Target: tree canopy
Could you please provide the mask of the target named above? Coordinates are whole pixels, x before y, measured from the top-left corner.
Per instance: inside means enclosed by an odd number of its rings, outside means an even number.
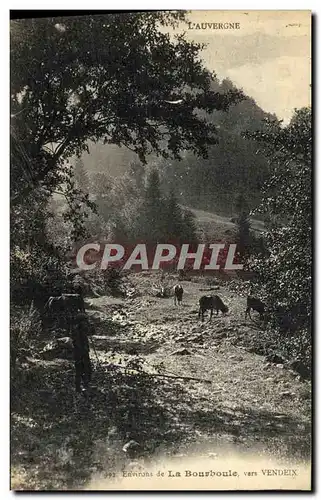
[[[259,275],[269,302],[277,307],[281,306],[291,313],[292,318],[298,326],[310,327],[311,323],[312,259],[312,139],[311,126],[311,108],[303,108],[296,111],[289,125],[283,128],[279,122],[271,122],[269,132],[257,132],[254,136],[261,144],[270,161],[272,172],[271,178],[266,184],[261,205],[257,211],[269,215],[269,226],[266,235],[266,244],[269,254],[268,258],[258,259],[254,266]]]
[[[151,151],[166,157],[179,158],[180,150],[187,149],[206,157],[208,145],[216,142],[215,127],[197,114],[196,109],[208,112],[227,109],[230,104],[239,100],[243,95],[235,90],[229,90],[224,94],[211,90],[211,76],[198,58],[202,45],[189,42],[181,35],[171,39],[169,34],[158,29],[161,24],[172,24],[184,18],[183,12],[154,13],[136,13],[13,21],[11,30],[12,194],[12,203],[16,203],[40,185],[51,192],[66,181],[70,171],[63,163],[73,155],[79,155],[88,148],[87,140],[123,145],[135,152],[143,162]],[[182,99],[182,104],[175,105],[170,102]]]

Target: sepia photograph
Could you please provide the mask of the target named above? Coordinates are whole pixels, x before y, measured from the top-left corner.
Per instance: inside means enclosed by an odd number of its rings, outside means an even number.
[[[10,489],[21,491],[312,491],[312,389],[313,378],[312,249],[312,14],[309,10],[20,11],[10,10]]]

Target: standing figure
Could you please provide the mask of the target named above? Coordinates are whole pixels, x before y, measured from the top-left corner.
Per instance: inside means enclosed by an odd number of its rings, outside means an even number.
[[[89,325],[88,318],[82,314],[78,314],[75,318],[71,333],[71,335],[73,346],[73,356],[75,364],[75,387],[77,392],[81,392],[81,384],[83,385],[83,389],[87,389],[91,379],[92,372],[92,368],[89,354],[90,348],[87,333],[89,329]]]

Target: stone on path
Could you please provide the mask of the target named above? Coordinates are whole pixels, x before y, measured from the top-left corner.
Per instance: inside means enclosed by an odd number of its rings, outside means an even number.
[[[192,353],[187,349],[185,348],[181,348],[183,349],[179,349],[172,353],[172,355],[191,355]]]

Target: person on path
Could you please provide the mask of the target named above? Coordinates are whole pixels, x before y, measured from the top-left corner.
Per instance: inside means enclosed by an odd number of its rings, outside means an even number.
[[[73,346],[73,357],[75,364],[75,384],[76,392],[81,392],[81,385],[83,385],[83,390],[87,389],[91,380],[92,372],[92,368],[90,358],[90,348],[88,339],[89,323],[87,316],[83,314],[78,314],[76,317],[72,328],[71,335]]]

